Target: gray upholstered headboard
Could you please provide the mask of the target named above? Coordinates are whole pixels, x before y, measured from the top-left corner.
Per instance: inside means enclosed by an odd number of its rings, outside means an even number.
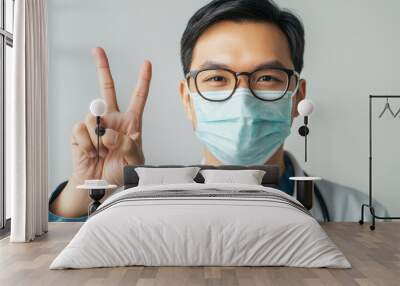
[[[181,165],[160,165],[156,166],[152,165],[126,165],[123,170],[124,176],[124,189],[134,187],[138,185],[139,178],[135,170],[136,167],[169,168],[185,167],[194,166],[199,167],[202,169],[210,169],[233,170],[239,170],[254,169],[267,171],[262,180],[262,185],[264,186],[277,188],[279,184],[279,167],[276,165],[264,165],[250,166],[228,165],[215,166],[207,165],[187,165],[189,166]],[[198,183],[204,183],[204,179],[199,171],[194,180]]]

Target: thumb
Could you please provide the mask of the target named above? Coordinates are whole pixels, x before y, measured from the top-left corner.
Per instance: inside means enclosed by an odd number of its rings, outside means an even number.
[[[109,128],[106,128],[105,131],[104,135],[101,138],[102,141],[105,147],[110,150],[114,150],[118,149],[120,143],[120,139],[121,133]]]
[[[105,133],[102,137],[102,141],[107,148],[116,152],[120,152],[126,160],[128,164],[142,164],[144,161],[144,159],[140,144],[135,141],[136,137],[133,135],[129,136],[111,129],[106,129]]]
[[[129,136],[136,144],[139,148],[142,148],[142,141],[141,132],[136,132],[134,133]]]

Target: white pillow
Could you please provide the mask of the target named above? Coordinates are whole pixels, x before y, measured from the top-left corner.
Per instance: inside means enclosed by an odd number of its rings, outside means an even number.
[[[206,169],[201,171],[200,172],[205,179],[205,183],[229,183],[244,184],[257,185],[261,185],[264,176],[266,172],[262,170],[226,170],[210,169]]]
[[[175,184],[191,183],[195,183],[194,179],[200,169],[199,167],[192,167],[170,168],[158,168],[137,167],[135,170],[139,177],[138,186],[152,185]]]

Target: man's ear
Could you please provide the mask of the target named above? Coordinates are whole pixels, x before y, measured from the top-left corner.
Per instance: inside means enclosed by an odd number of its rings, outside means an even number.
[[[299,81],[299,85],[298,90],[295,95],[293,105],[292,113],[292,117],[293,119],[299,115],[297,108],[299,103],[306,97],[306,82],[304,79],[300,79]]]
[[[195,128],[196,119],[195,115],[194,110],[189,92],[185,80],[181,80],[179,83],[179,91],[180,95],[183,105],[185,112],[187,117],[192,123],[193,128]]]

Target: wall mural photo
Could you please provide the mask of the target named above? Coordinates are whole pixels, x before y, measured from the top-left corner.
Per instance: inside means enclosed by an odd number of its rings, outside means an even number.
[[[392,37],[393,26],[387,23],[399,21],[395,15],[380,16],[375,14],[378,4],[371,1],[320,3],[288,0],[276,1],[179,1],[138,3],[126,0],[117,2],[89,0],[84,2],[66,1],[49,1],[49,186],[49,221],[85,221],[114,198],[122,198],[124,189],[135,186],[124,175],[124,167],[140,165],[175,165],[166,170],[132,168],[132,174],[139,177],[138,186],[197,182],[251,184],[265,184],[274,177],[274,188],[286,197],[295,198],[319,221],[360,221],[361,205],[369,203],[368,118],[368,95],[373,94],[395,94],[398,84],[394,62],[400,64],[396,51],[400,48],[400,41]],[[374,190],[373,204],[376,215],[383,217],[394,216],[400,212],[396,187],[399,182],[384,164],[393,158],[400,136],[394,133],[397,119],[380,118],[374,140],[375,171],[372,186]],[[385,104],[385,100],[374,102],[373,120],[377,120]],[[202,165],[223,169],[218,175],[202,170]],[[376,19],[373,27],[363,25],[364,19]],[[392,160],[390,169],[397,170],[399,164]],[[370,220],[369,210],[365,210],[365,219]],[[371,41],[371,34],[381,41]],[[258,166],[256,173],[248,166]],[[381,54],[378,59],[370,54]],[[357,13],[361,6],[364,13]],[[382,55],[382,47],[388,50]],[[229,173],[239,169],[240,173]]]

